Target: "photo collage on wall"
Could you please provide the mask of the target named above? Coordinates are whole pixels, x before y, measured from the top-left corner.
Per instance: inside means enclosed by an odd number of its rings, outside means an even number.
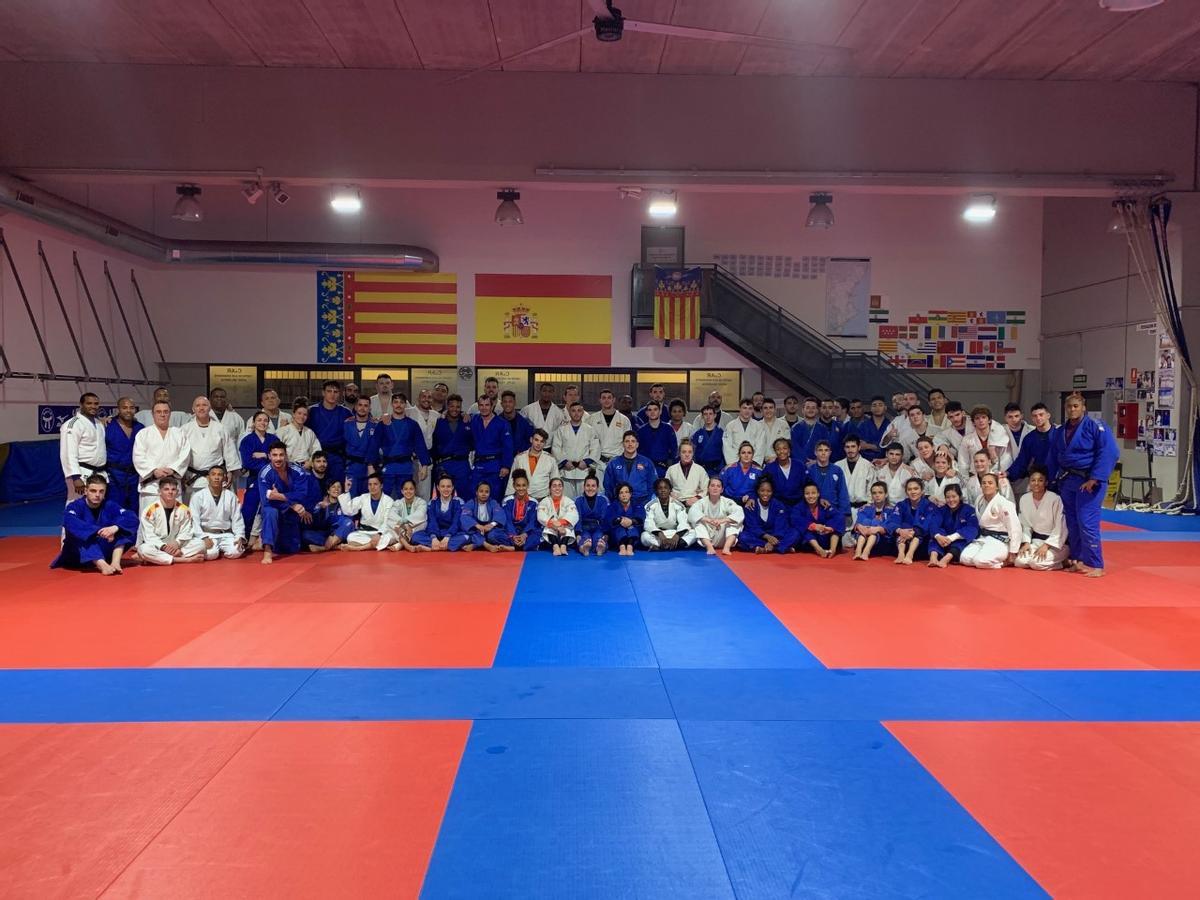
[[[1124,392],[1127,401],[1135,400],[1139,405],[1139,415],[1136,448],[1142,451],[1151,450],[1156,457],[1176,457],[1179,451],[1177,413],[1176,407],[1178,362],[1177,352],[1167,334],[1158,333],[1156,343],[1156,368],[1152,370],[1131,370],[1129,384]]]

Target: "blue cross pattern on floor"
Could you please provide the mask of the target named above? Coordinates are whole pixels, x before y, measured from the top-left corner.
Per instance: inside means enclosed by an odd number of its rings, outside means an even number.
[[[885,726],[884,722],[1189,722],[1200,720],[1200,671],[1021,671],[929,669],[828,669],[798,641],[727,565],[697,553],[686,556],[557,560],[544,553],[526,558],[491,669],[265,668],[0,669],[0,723],[474,720],[423,885],[426,897],[1032,897],[1046,892]]]

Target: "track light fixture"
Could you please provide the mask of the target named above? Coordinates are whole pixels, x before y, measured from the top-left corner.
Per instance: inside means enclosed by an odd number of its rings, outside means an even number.
[[[264,192],[261,182],[256,181],[244,183],[241,192],[248,204],[253,205],[263,196]]]
[[[494,219],[499,226],[515,226],[523,225],[523,217],[520,209],[516,202],[520,198],[520,194],[515,188],[506,188],[497,192],[496,198],[501,201],[496,211]]]
[[[182,184],[175,187],[178,198],[171,217],[177,220],[187,222],[199,222],[203,220],[203,211],[197,199],[202,192],[200,187],[194,184]]]
[[[830,206],[833,199],[831,194],[822,192],[810,194],[809,200],[812,205],[806,220],[806,227],[811,228],[827,229],[834,226],[834,215]]]
[[[656,218],[669,218],[676,215],[678,207],[676,191],[659,191],[651,193],[647,211],[650,216]]]
[[[970,223],[978,224],[989,223],[996,217],[996,199],[994,195],[988,194],[977,194],[972,196],[963,212],[963,218]]]
[[[359,189],[352,185],[334,187],[331,196],[330,205],[333,210],[340,214],[356,214],[360,212],[363,206]]]

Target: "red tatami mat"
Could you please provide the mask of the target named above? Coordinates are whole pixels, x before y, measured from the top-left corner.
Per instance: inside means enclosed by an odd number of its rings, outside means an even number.
[[[246,898],[416,897],[419,892],[470,727],[466,722],[282,723],[268,722],[123,872],[104,897]],[[485,896],[487,885],[475,886]]]
[[[335,651],[325,664],[331,667],[485,668],[492,665],[509,610],[511,596],[504,600],[451,602],[432,600],[379,605],[371,616]]]
[[[244,744],[259,725],[254,723],[152,723],[142,724],[46,725],[0,725],[0,868],[0,896],[14,900],[42,900],[98,896]]]
[[[893,734],[1053,897],[1061,898],[1161,898],[1194,896],[1200,877],[1197,837],[1200,833],[1200,723],[902,723],[885,723]]]

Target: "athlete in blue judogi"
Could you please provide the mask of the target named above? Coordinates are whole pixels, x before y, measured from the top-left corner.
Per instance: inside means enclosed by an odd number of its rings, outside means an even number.
[[[804,487],[804,500],[791,509],[789,517],[791,527],[796,536],[795,548],[799,551],[811,550],[821,557],[831,558],[837,554],[841,546],[841,537],[844,530],[844,516],[831,508],[821,505],[819,489],[810,482]]]
[[[761,554],[774,552],[782,554],[794,549],[797,538],[792,526],[788,509],[783,503],[773,498],[773,487],[770,479],[764,478],[757,482],[755,499],[745,512],[742,531],[739,536],[736,549]]]
[[[644,408],[647,418],[636,430],[639,443],[639,452],[653,461],[656,469],[656,478],[664,477],[667,469],[678,459],[678,441],[674,429],[661,419],[661,405],[651,399]]]
[[[599,482],[594,474],[589,474],[584,480],[582,494],[574,499],[579,518],[576,529],[579,550],[585,556],[594,550],[599,557],[607,551],[609,522],[608,524],[609,503],[606,497],[599,493]]]
[[[455,393],[447,397],[445,416],[436,423],[433,437],[434,481],[446,474],[451,478],[455,493],[459,496],[467,498],[473,496],[470,457],[473,446],[473,439],[471,431],[461,414],[462,398]]]
[[[803,463],[793,459],[791,454],[792,446],[790,439],[780,438],[774,442],[773,449],[776,458],[764,467],[762,477],[771,480],[774,489],[773,498],[781,502],[789,509],[803,501],[803,488],[808,479],[806,468]]]
[[[609,544],[618,547],[619,555],[633,555],[635,545],[640,541],[645,515],[645,504],[639,504],[634,500],[631,484],[621,481],[614,489],[614,498],[608,505],[608,522]]]
[[[720,476],[725,496],[744,506],[754,500],[756,486],[764,470],[753,460],[754,448],[747,442],[743,442],[738,451],[738,459],[723,470]]]
[[[635,431],[626,431],[623,437],[623,453],[608,462],[605,469],[603,486],[606,498],[611,502],[615,500],[618,486],[623,483],[628,484],[632,492],[631,502],[641,513],[652,496],[654,482],[657,478],[655,466],[649,458],[639,452],[639,444]]]
[[[506,532],[507,517],[502,505],[490,496],[490,487],[486,481],[482,481],[477,485],[474,499],[463,503],[461,518],[462,529],[468,538],[461,549],[468,550],[484,548],[494,552],[508,543]]]
[[[94,474],[85,479],[84,496],[69,503],[64,510],[64,540],[59,555],[51,562],[51,568],[67,568],[76,569],[93,566],[103,575],[118,575],[122,573],[121,561],[124,551],[134,543],[139,526],[136,505],[131,510],[107,498],[108,484],[103,475]]]
[[[341,508],[339,498],[343,492],[343,482],[329,481],[323,498],[316,505],[312,512],[312,522],[301,529],[302,542],[312,552],[321,552],[333,549],[345,541],[347,537],[356,527],[355,518],[344,513]],[[365,477],[361,484],[367,485]]]
[[[940,508],[940,521],[930,535],[928,544],[930,559],[929,565],[944,568],[953,560],[957,561],[966,547],[979,536],[980,530],[975,508],[963,502],[963,491],[959,485],[951,484],[944,489],[945,506]]]
[[[275,554],[295,553],[301,549],[302,530],[312,525],[314,509],[321,498],[317,479],[299,464],[288,462],[286,447],[281,441],[275,441],[268,450],[270,464],[261,470],[258,477],[258,493],[261,499],[263,564],[271,564]]]
[[[807,479],[818,487],[822,505],[837,511],[845,517],[850,514],[850,501],[848,489],[842,470],[831,462],[831,446],[825,439],[817,441],[814,450],[817,461],[806,469]]]
[[[258,477],[264,468],[269,466],[269,449],[277,440],[274,434],[269,432],[270,416],[264,411],[259,411],[251,419],[252,428],[239,442],[239,452],[243,469],[247,478],[246,488],[242,500],[242,513],[246,535],[251,536],[253,523],[259,512],[261,502]]]
[[[1067,525],[1070,554],[1068,566],[1075,571],[1094,577],[1102,576],[1104,572],[1100,533],[1101,506],[1107,490],[1107,483],[1119,458],[1119,451],[1111,431],[1103,424],[1087,415],[1086,402],[1080,393],[1072,393],[1066,400],[1066,421],[1052,436],[1047,469],[1057,472],[1059,492]]]
[[[704,469],[710,477],[719,477],[725,465],[723,443],[724,432],[718,423],[716,411],[711,405],[705,405],[701,410],[702,426],[695,429],[690,437],[694,450],[694,461]]]
[[[1024,435],[1016,458],[1008,470],[1009,483],[1021,480],[1028,477],[1030,465],[1039,465],[1047,469],[1048,482],[1053,483],[1058,473],[1048,468],[1051,445],[1058,427],[1051,424],[1049,411],[1044,403],[1036,403],[1031,407],[1030,416],[1033,423],[1033,429]]]
[[[427,513],[428,518],[426,527],[412,536],[413,548],[418,551],[455,551],[461,549],[468,541],[468,536],[462,525],[463,502],[454,496],[454,483],[448,475],[444,475],[437,481],[437,495],[429,502]]]
[[[474,486],[485,480],[491,488],[492,496],[499,497],[504,496],[504,483],[515,455],[511,429],[505,420],[493,414],[491,398],[485,396],[478,401],[479,414],[471,416],[468,426],[471,432],[474,450],[474,458],[471,472],[472,488],[470,496],[474,495]]]
[[[905,486],[906,498],[895,505],[888,524],[888,532],[896,543],[897,551],[896,563],[910,565],[919,553],[924,554],[928,537],[933,530],[940,526],[941,516],[939,508],[925,495],[923,481],[915,477],[907,480]]]
[[[511,478],[514,494],[506,499],[503,505],[506,516],[504,532],[508,547],[523,551],[536,550],[540,544],[542,528],[537,515],[537,502],[530,497],[528,492],[529,482],[527,474],[521,469],[512,473]]]
[[[861,439],[860,454],[866,459],[872,461],[883,458],[884,454],[882,439],[889,429],[892,421],[887,417],[887,405],[885,399],[877,395],[872,398],[870,405],[870,412],[854,425],[854,433]]]
[[[388,422],[378,424],[376,438],[379,448],[379,457],[382,464],[384,492],[394,499],[400,498],[403,482],[409,479],[420,482],[419,473],[414,473],[412,460],[415,455],[421,467],[430,466],[432,461],[420,427],[414,419],[392,416]]]
[[[877,481],[870,488],[870,501],[856,511],[855,521],[851,532],[855,539],[855,548],[854,559],[865,561],[871,556],[889,554],[895,547],[888,531],[888,526],[893,510],[888,498],[888,488],[885,482]]]
[[[350,483],[349,490],[352,495],[357,495],[365,492],[367,475],[379,465],[380,445],[379,431],[382,425],[370,419],[370,397],[359,397],[355,403],[354,416],[343,423],[343,440],[345,449],[346,469],[346,477]]]
[[[117,414],[105,428],[105,441],[107,456],[107,470],[109,478],[108,500],[128,509],[137,510],[139,481],[132,459],[133,445],[136,434],[145,426],[135,419],[136,405],[131,398],[123,397],[118,400]]]
[[[329,477],[334,480],[343,481],[345,476],[345,442],[343,426],[352,416],[351,411],[341,404],[341,386],[338,381],[324,381],[322,402],[310,406],[307,426],[313,431],[316,438],[327,455]]]

